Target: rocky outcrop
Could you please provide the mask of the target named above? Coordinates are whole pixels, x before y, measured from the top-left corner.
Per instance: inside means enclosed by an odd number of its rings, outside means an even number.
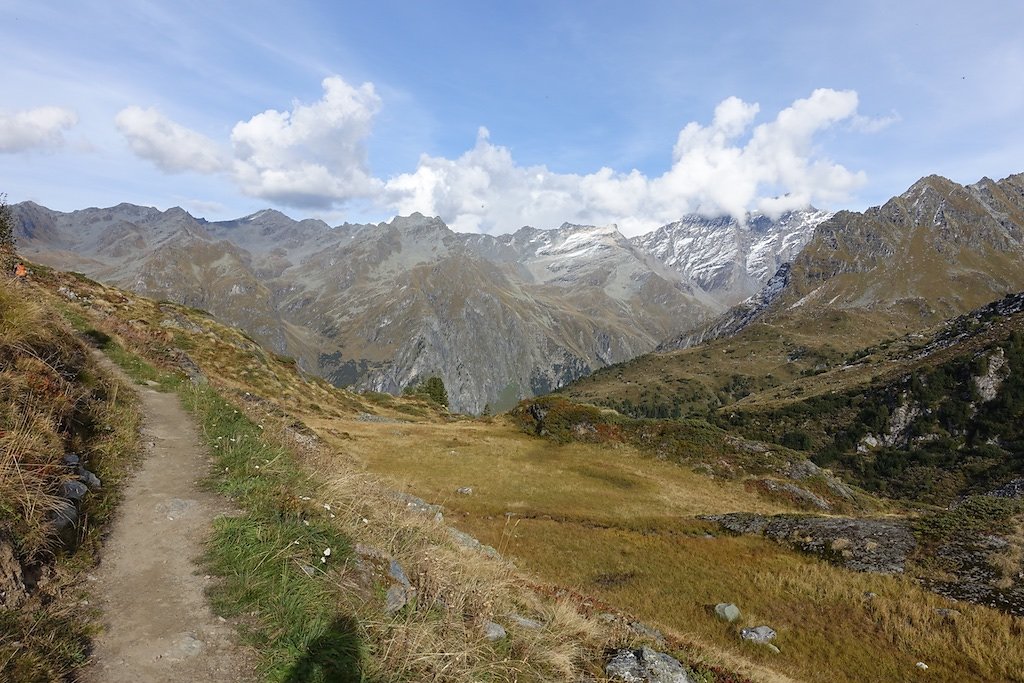
[[[1006,357],[1002,347],[996,347],[993,352],[986,357],[987,368],[982,375],[972,378],[980,400],[984,403],[995,399],[1001,386],[1009,373]]]
[[[622,681],[628,683],[690,683],[691,679],[688,670],[676,659],[645,646],[638,649],[626,649],[617,651],[611,658],[605,667],[605,673],[610,681]]]
[[[803,551],[815,554],[831,562],[853,570],[885,574],[899,574],[904,572],[908,558],[917,545],[911,530],[904,523],[884,520],[785,515],[767,516],[744,513],[734,513],[701,518],[716,522],[732,533],[762,535],[781,543],[785,543]]]

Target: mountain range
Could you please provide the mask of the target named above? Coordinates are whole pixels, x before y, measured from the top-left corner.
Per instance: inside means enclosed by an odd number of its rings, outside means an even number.
[[[732,219],[692,216],[629,240],[613,226],[564,225],[551,231],[525,227],[506,235],[458,234],[438,219],[415,214],[379,224],[344,224],[333,228],[318,220],[296,221],[270,208],[236,220],[216,222],[195,218],[179,207],[165,211],[128,204],[63,213],[27,201],[13,206],[19,248],[27,257],[154,297],[205,309],[281,353],[295,357],[300,366],[339,385],[395,393],[434,374],[443,378],[454,410],[472,412],[509,407],[520,398],[544,393],[603,367],[647,353],[664,340],[707,323],[731,305],[756,291],[780,264],[791,258],[830,214],[814,210],[786,213],[777,220],[755,215],[740,223]]]
[[[820,355],[920,329],[1024,288],[1024,175],[963,186],[938,176],[925,177],[880,207],[832,214],[811,208],[779,216],[748,215],[742,222],[726,217],[690,216],[629,240],[613,226],[564,225],[548,230],[525,227],[504,235],[454,233],[439,219],[416,214],[382,223],[330,226],[319,220],[296,221],[270,208],[236,220],[216,222],[195,218],[179,207],[165,211],[127,204],[62,213],[28,202],[12,206],[20,248],[27,257],[151,296],[205,309],[336,385],[395,394],[435,374],[445,382],[453,410],[474,413],[508,408],[521,398],[546,393],[596,371],[654,351],[684,348],[710,339],[731,337],[756,322],[808,336]]]

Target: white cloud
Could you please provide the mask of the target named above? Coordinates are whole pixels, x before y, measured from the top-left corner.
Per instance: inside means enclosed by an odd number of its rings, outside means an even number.
[[[370,133],[372,120],[381,104],[371,82],[355,88],[336,75],[323,80],[324,97],[310,106],[295,102],[291,112],[268,110],[236,125],[231,135],[235,158],[234,169],[236,179],[246,194],[296,206],[326,208],[353,198],[373,196],[381,190],[382,183],[368,173],[364,142]]]
[[[223,153],[215,142],[199,133],[173,122],[154,108],[144,109],[136,105],[120,110],[115,119],[115,124],[136,154],[154,163],[163,170],[170,172],[196,171],[202,173],[211,173],[223,170],[226,163]]]
[[[224,171],[245,194],[288,206],[329,211],[343,207],[352,200],[362,199],[401,214],[416,212],[440,216],[455,230],[469,232],[505,232],[527,224],[547,228],[568,222],[598,224],[617,223],[625,234],[640,234],[691,212],[742,217],[751,209],[776,214],[813,203],[828,205],[845,200],[866,181],[865,173],[851,171],[824,156],[814,143],[818,133],[841,125],[841,131],[873,132],[892,121],[859,116],[856,92],[820,89],[779,112],[773,120],[754,125],[761,107],[732,96],[718,105],[708,126],[693,121],[682,128],[672,149],[670,167],[661,176],[649,177],[635,170],[624,174],[606,167],[589,174],[556,174],[544,166],[518,166],[508,148],[492,143],[487,128],[480,128],[474,147],[455,159],[422,155],[415,170],[382,181],[368,171],[365,144],[381,102],[370,82],[355,88],[336,75],[323,80],[324,97],[311,104],[294,103],[291,111],[267,110],[233,126],[230,153],[220,153],[214,141],[169,121],[154,111],[131,107],[118,114],[118,125],[138,154],[169,170]]]
[[[423,155],[416,171],[396,176],[387,182],[385,197],[400,214],[415,211],[440,216],[457,231],[508,231],[525,224],[548,228],[564,221],[584,223],[617,223],[626,234],[637,234],[672,221],[689,212],[743,216],[747,210],[759,210],[775,214],[815,202],[829,203],[842,200],[866,182],[866,176],[820,156],[813,144],[815,135],[843,121],[856,119],[858,102],[856,92],[819,89],[780,112],[773,121],[751,127],[760,107],[731,96],[717,106],[710,126],[692,122],[682,128],[673,150],[672,165],[663,175],[651,179],[639,172],[619,173],[607,168],[585,175],[551,173],[545,166],[518,167],[508,149],[491,144],[486,129],[481,129],[475,147],[455,160]]]
[[[78,118],[75,112],[64,108],[53,106],[46,106],[28,110],[10,113],[0,112],[0,153],[9,153],[25,151],[30,149],[60,146],[64,143],[63,132],[78,123]]]
[[[854,117],[851,122],[852,128],[857,131],[867,133],[874,133],[882,130],[894,124],[901,122],[903,118],[895,111],[888,115],[880,117],[871,117],[858,115]]]
[[[230,151],[203,135],[171,121],[155,110],[135,106],[126,108],[117,115],[116,124],[136,154],[169,172],[227,173],[245,194],[281,204],[306,208],[328,209],[352,199],[377,197],[384,184],[367,170],[364,142],[371,130],[372,120],[381,103],[371,82],[355,88],[336,75],[323,80],[324,96],[313,104],[294,103],[291,111],[267,110],[235,125],[230,136]]]

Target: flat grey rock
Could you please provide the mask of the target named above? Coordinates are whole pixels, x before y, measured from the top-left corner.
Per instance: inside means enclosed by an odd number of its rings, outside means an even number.
[[[484,626],[484,635],[487,640],[492,642],[502,640],[507,637],[507,633],[504,627],[497,623],[489,620]]]
[[[763,625],[751,628],[745,628],[741,630],[740,635],[741,639],[747,640],[759,644],[766,644],[775,639],[777,634],[774,629]]]

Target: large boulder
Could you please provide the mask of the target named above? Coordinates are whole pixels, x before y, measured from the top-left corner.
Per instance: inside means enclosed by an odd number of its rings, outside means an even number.
[[[606,665],[605,673],[609,680],[630,683],[690,683],[691,679],[686,668],[676,659],[645,646],[639,649],[624,649],[617,652]]]
[[[741,617],[741,613],[738,607],[732,603],[718,603],[714,608],[715,615],[722,620],[731,623],[738,621]]]

